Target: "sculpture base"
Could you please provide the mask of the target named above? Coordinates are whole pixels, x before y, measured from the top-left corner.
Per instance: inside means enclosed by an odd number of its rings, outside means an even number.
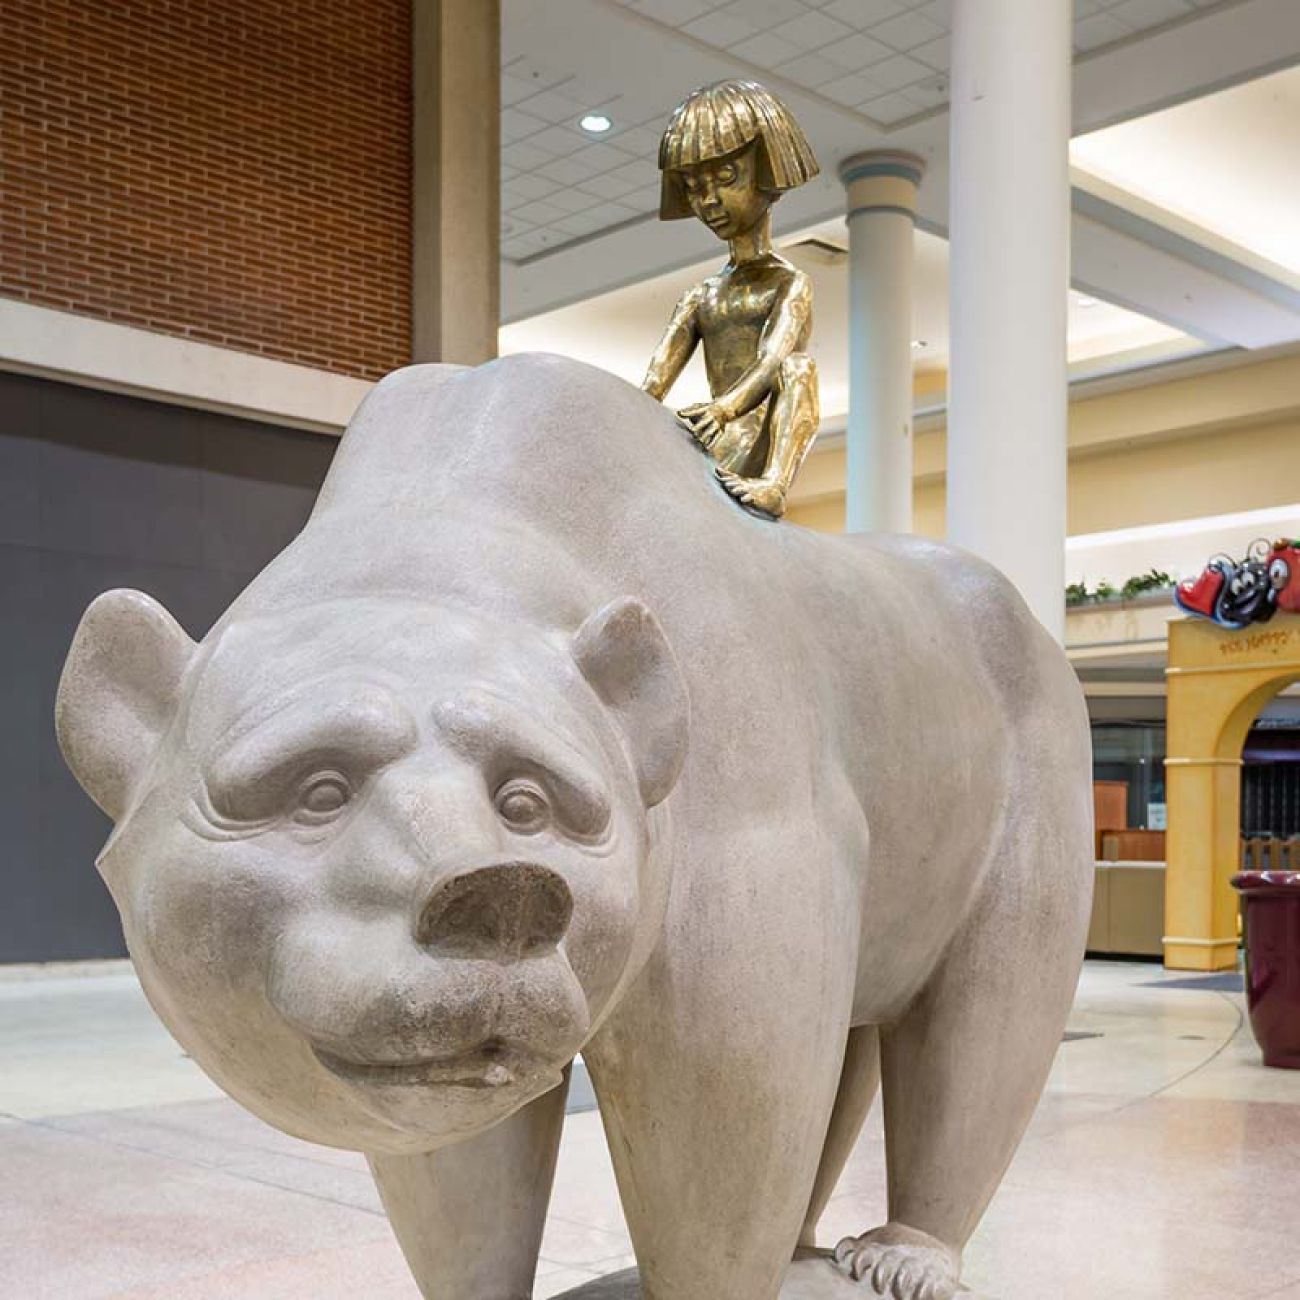
[[[864,1300],[877,1294],[865,1282],[856,1282],[831,1264],[828,1251],[815,1254],[804,1254],[793,1262],[782,1284],[778,1300]],[[643,1300],[637,1269],[627,1269],[562,1293],[554,1300]],[[963,1288],[959,1293],[963,1300],[980,1300]]]

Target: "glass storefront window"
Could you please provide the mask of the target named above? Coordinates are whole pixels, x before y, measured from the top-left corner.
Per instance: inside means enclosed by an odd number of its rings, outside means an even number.
[[[1128,822],[1130,829],[1165,830],[1165,775],[1166,731],[1163,725],[1143,722],[1131,723],[1093,723],[1092,732],[1094,781],[1121,781],[1127,784]]]

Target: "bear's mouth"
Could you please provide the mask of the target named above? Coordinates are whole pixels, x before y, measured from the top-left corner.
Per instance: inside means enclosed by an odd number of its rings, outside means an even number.
[[[434,1085],[493,1090],[511,1085],[537,1072],[538,1064],[528,1053],[493,1039],[457,1056],[376,1061],[346,1058],[316,1046],[311,1049],[319,1061],[333,1074],[348,1083],[387,1086],[427,1086]]]

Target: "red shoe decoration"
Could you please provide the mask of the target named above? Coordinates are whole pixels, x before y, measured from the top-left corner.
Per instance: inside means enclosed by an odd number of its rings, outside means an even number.
[[[1226,580],[1224,570],[1212,561],[1196,578],[1182,580],[1175,589],[1175,600],[1179,607],[1190,613],[1213,619],[1218,598],[1222,591]]]

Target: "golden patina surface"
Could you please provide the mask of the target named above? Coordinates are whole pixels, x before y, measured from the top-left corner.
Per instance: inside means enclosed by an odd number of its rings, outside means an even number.
[[[718,463],[716,474],[733,497],[775,518],[784,513],[789,490],[817,433],[819,418],[817,371],[807,351],[812,325],[812,290],[808,276],[772,250],[771,209],[781,193],[815,176],[819,168],[804,135],[784,105],[756,82],[728,81],[695,92],[677,108],[661,142],[659,162],[663,177],[662,219],[695,216],[729,246],[729,259],[720,272],[692,288],[680,299],[641,386],[662,401],[700,343],[703,347],[711,400],[678,410],[678,417]]]

